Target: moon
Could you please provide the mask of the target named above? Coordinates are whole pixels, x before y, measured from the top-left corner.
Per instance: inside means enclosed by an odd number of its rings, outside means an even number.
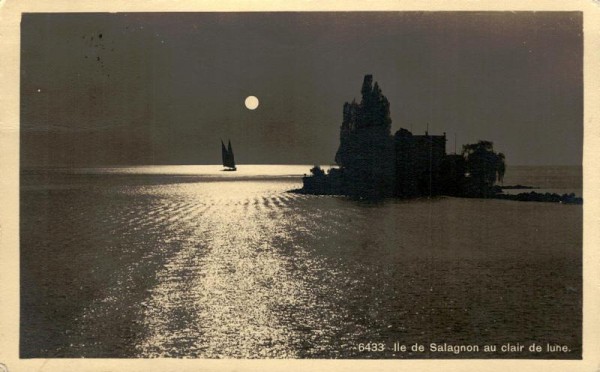
[[[245,100],[245,105],[247,109],[251,110],[255,110],[259,105],[259,101],[257,97],[253,96],[248,96]]]

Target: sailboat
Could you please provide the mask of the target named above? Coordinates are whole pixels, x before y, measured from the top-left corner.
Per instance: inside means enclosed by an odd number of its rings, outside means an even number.
[[[232,148],[230,140],[226,149],[225,145],[221,139],[222,151],[222,157],[223,165],[226,169],[223,170],[228,171],[236,171],[236,167]]]

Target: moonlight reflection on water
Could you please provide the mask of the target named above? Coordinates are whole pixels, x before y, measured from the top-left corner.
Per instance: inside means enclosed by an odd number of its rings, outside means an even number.
[[[285,194],[267,199],[260,195],[260,186],[244,183],[211,184],[209,193],[228,195],[218,200],[192,222],[194,237],[185,242],[158,274],[158,285],[151,290],[149,300],[144,303],[144,324],[151,332],[139,347],[140,356],[201,355],[207,357],[298,357],[294,341],[303,337],[286,322],[286,317],[299,310],[309,317],[307,326],[319,327],[314,320],[310,323],[310,316],[316,316],[314,306],[316,301],[296,265],[310,265],[310,261],[296,262],[303,259],[302,249],[286,255],[277,248],[285,245],[295,251],[292,239],[294,226],[298,225],[293,216],[283,208],[295,195]],[[204,195],[197,195],[202,200]]]

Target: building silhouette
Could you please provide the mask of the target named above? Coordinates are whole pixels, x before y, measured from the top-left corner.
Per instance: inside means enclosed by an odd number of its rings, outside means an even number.
[[[427,132],[423,135],[414,135],[407,130],[402,128],[395,133],[394,138],[396,183],[395,196],[411,197],[427,195],[437,195],[443,192],[444,188],[442,184],[442,166],[446,153],[446,134],[441,135],[431,135]]]
[[[361,90],[361,102],[346,102],[343,106],[343,118],[340,130],[340,144],[335,156],[339,169],[332,169],[328,175],[316,167],[311,170],[312,176],[304,177],[304,191],[312,193],[327,194],[339,194],[373,198],[393,196],[410,197],[439,194],[444,190],[439,182],[443,179],[441,169],[446,152],[446,135],[414,135],[406,129],[401,129],[391,136],[390,104],[382,92],[377,82],[373,83],[373,75],[365,75]]]

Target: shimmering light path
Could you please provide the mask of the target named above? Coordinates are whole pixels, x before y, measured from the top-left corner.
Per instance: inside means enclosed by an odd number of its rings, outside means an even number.
[[[144,304],[144,325],[151,331],[139,346],[140,356],[159,356],[250,357],[298,357],[294,341],[301,338],[286,318],[294,308],[310,313],[315,300],[299,271],[293,269],[295,265],[306,265],[302,260],[306,255],[301,246],[293,246],[292,238],[295,221],[287,210],[297,195],[285,194],[275,197],[264,197],[248,183],[220,183],[209,186],[215,190],[202,190],[217,195],[226,195],[223,199],[215,200],[212,207],[198,214],[192,213],[188,223],[193,235],[167,261],[162,270],[157,273],[158,285],[151,290],[150,298]],[[284,245],[296,250],[292,255],[284,255],[281,250]],[[202,200],[204,195],[197,195],[195,199]]]

